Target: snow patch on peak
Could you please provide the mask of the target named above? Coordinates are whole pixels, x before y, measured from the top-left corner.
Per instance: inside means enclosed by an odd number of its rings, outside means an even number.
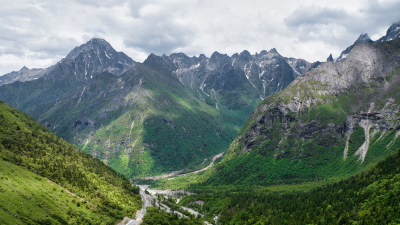
[[[109,55],[108,55],[106,51],[104,51],[105,55],[108,59],[111,59]]]
[[[292,69],[298,76],[301,75],[294,66],[293,63],[288,63],[289,65]],[[301,67],[299,68],[303,68],[305,67]]]

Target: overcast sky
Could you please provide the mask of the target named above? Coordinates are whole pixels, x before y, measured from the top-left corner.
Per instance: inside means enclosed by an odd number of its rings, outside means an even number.
[[[0,0],[0,75],[14,70],[18,70],[24,65],[30,68],[50,66],[66,56],[73,47],[84,43],[94,37],[104,38],[118,51],[123,51],[135,60],[141,62],[151,53],[160,54],[169,54],[175,52],[183,52],[190,56],[203,53],[209,56],[215,51],[231,54],[247,49],[252,53],[275,48],[283,55],[289,57],[303,58],[309,61],[325,60],[331,52],[336,58],[344,48],[352,44],[360,33],[368,33],[374,41],[383,35],[391,24],[400,20],[400,0],[340,0],[332,1],[310,0],[281,0],[277,1],[263,0],[150,0],[143,1],[91,0]]]

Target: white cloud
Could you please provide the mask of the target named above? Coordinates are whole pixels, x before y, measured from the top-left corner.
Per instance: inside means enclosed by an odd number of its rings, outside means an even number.
[[[37,0],[1,0],[0,16],[0,75],[15,70],[25,65],[29,67],[47,67],[64,57],[74,46],[79,45],[93,37],[105,38],[119,51],[123,51],[137,61],[143,61],[150,52],[158,54],[177,52],[183,52],[189,55],[210,54],[215,51],[231,54],[246,49],[253,53],[266,49],[277,48],[280,53],[286,56],[303,58],[310,61],[323,60],[331,53],[337,56],[344,48],[353,43],[360,33],[367,32],[375,39],[382,36],[391,23],[400,20],[400,2],[396,0],[359,0],[355,1],[341,0],[330,2],[315,0],[288,0],[274,1],[252,0],[247,1],[231,0],[168,0],[130,1],[106,0],[102,1],[92,0],[59,1]]]

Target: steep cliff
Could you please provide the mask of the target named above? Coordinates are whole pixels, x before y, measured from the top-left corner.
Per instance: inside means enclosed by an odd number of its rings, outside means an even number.
[[[221,163],[216,166],[216,172],[207,182],[214,183],[254,183],[258,184],[279,183],[286,183],[324,179],[334,177],[348,176],[376,162],[400,147],[399,143],[400,129],[400,90],[399,86],[400,78],[400,40],[375,44],[358,44],[351,51],[345,60],[337,62],[328,62],[321,65],[317,68],[299,77],[283,91],[264,100],[249,119],[237,138],[232,144],[228,154]]]

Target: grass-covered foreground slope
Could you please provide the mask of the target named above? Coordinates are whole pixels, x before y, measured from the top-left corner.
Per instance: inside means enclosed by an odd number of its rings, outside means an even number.
[[[287,192],[279,192],[265,191],[265,188],[235,188],[231,190],[215,188],[198,191],[198,195],[191,195],[182,199],[180,203],[191,207],[206,214],[219,215],[218,223],[223,224],[396,224],[400,223],[400,207],[399,203],[400,189],[400,151],[382,161],[367,171],[339,182],[307,191]]]
[[[112,224],[116,220],[108,215],[104,215],[98,210],[94,210],[95,205],[85,199],[70,192],[61,186],[54,183],[48,179],[38,175],[28,170],[6,161],[0,160],[0,208],[0,224],[72,224],[76,223],[93,224]]]
[[[355,47],[344,61],[338,62],[328,62],[311,71],[299,77],[283,91],[264,100],[249,119],[222,161],[213,168],[205,179],[204,184],[221,185],[235,184],[240,185],[265,185],[311,181],[317,181],[326,179],[347,177],[358,172],[383,159],[400,147],[400,66],[400,40],[375,45],[369,44],[362,44]]]
[[[68,223],[91,224],[112,224],[126,216],[133,216],[141,206],[140,198],[137,188],[131,186],[128,180],[106,166],[100,161],[82,152],[55,135],[26,115],[0,101],[0,206],[1,224],[8,224],[64,224]]]

